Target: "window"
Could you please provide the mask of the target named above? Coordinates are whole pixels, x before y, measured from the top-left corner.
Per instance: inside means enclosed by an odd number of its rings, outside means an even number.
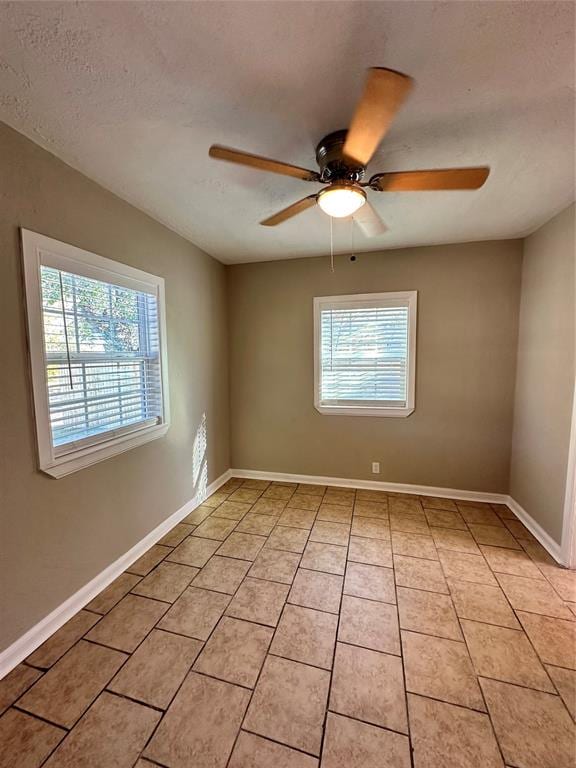
[[[23,229],[22,236],[32,376],[40,468],[52,476],[59,477],[166,434],[169,424],[163,279]]]
[[[323,414],[340,415],[407,416],[414,411],[417,291],[406,292],[320,297],[314,299],[315,353],[315,406]]]

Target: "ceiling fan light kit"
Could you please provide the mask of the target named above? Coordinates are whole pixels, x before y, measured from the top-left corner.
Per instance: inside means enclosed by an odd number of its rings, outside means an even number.
[[[336,131],[323,138],[316,148],[316,160],[320,171],[311,170],[272,159],[217,145],[210,146],[209,155],[214,158],[308,181],[327,185],[325,189],[300,200],[261,222],[265,226],[275,226],[317,204],[330,217],[343,218],[358,212],[355,221],[366,236],[373,237],[385,232],[386,228],[379,215],[368,200],[365,189],[377,192],[476,190],[484,184],[489,174],[489,167],[420,170],[376,173],[367,182],[363,182],[367,166],[412,87],[413,79],[399,72],[384,68],[370,68],[363,93],[357,107],[349,130]]]

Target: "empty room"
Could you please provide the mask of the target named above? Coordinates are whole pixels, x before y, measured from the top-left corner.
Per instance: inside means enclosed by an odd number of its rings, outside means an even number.
[[[0,395],[0,768],[576,768],[576,5],[570,0],[116,0],[0,1],[0,316],[3,326]]]

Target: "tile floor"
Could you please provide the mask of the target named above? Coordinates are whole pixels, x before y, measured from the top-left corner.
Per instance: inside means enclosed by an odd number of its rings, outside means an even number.
[[[0,768],[151,768],[411,768],[573,768],[576,764],[576,573],[560,569],[506,506],[360,490],[232,479],[170,532],[0,683]]]

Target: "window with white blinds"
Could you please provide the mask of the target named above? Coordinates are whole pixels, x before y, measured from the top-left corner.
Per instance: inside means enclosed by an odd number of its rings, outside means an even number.
[[[165,334],[162,279],[30,232],[23,231],[31,357],[41,468],[59,476],[166,433],[167,425]]]
[[[323,413],[339,414],[408,416],[414,409],[416,292],[404,292],[315,298],[315,405]]]

